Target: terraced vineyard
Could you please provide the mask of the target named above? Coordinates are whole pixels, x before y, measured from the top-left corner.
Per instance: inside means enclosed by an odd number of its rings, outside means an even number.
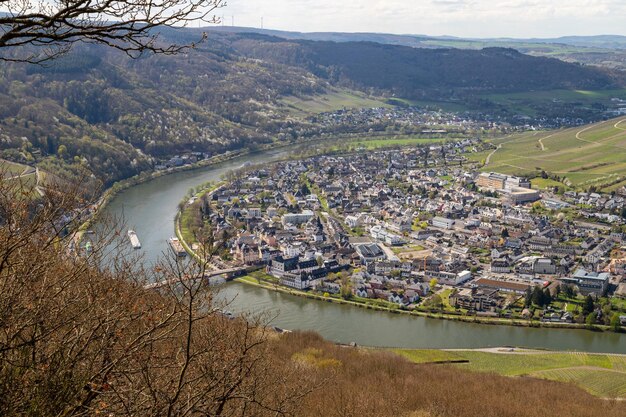
[[[493,171],[507,174],[524,175],[532,177],[537,175],[540,169],[561,176],[565,185],[575,189],[584,189],[595,186],[608,193],[626,184],[626,116],[596,124],[556,131],[527,132],[492,140],[498,148],[494,150],[472,155],[472,159],[485,162],[482,171]]]
[[[626,398],[626,355],[614,355],[592,354],[577,352],[544,352],[529,351],[503,352],[470,350],[464,351],[448,351],[399,349],[393,351],[416,363],[430,363],[446,361],[460,361],[465,360],[469,362],[455,365],[477,372],[491,372],[506,376],[527,376],[575,384],[595,395],[603,397],[617,397]]]

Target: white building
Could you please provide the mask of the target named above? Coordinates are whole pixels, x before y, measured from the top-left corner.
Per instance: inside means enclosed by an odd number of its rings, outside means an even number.
[[[284,214],[282,218],[282,222],[284,225],[288,224],[299,225],[305,223],[314,218],[315,215],[313,211],[309,210],[304,210],[300,213],[290,213]]]
[[[399,245],[403,243],[403,239],[399,236],[392,233],[378,225],[374,226],[370,230],[370,234],[373,238],[384,242],[389,245]]]
[[[453,219],[444,218],[439,216],[435,217],[431,220],[431,222],[432,226],[435,227],[445,229],[452,229],[454,226],[455,220]]]

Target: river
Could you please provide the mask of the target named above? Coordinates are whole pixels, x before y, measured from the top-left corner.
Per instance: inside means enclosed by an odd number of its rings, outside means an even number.
[[[532,328],[475,324],[408,316],[374,311],[291,296],[239,283],[228,283],[220,291],[220,296],[230,301],[228,309],[237,312],[267,312],[273,316],[272,324],[287,329],[315,330],[329,340],[345,343],[355,342],[360,345],[387,347],[422,348],[477,348],[509,345],[558,350],[573,350],[593,352],[626,353],[626,335],[578,330]],[[104,210],[103,214],[123,218],[127,226],[137,232],[142,245],[140,251],[146,263],[152,263],[167,250],[167,239],[174,235],[174,220],[179,202],[190,188],[208,181],[217,181],[225,172],[241,167],[245,162],[262,163],[274,161],[286,155],[288,150],[280,149],[237,158],[227,162],[191,171],[186,171],[164,176],[130,188],[117,195]]]

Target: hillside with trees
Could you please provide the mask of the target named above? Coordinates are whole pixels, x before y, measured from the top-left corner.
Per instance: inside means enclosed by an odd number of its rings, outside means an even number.
[[[62,177],[76,176],[76,172],[86,169],[106,186],[155,166],[161,160],[186,152],[202,152],[210,155],[272,143],[319,137],[323,129],[314,119],[294,116],[281,100],[287,97],[317,97],[336,87],[357,90],[383,98],[392,96],[416,99],[452,100],[480,110],[481,93],[556,89],[604,89],[624,85],[621,73],[566,63],[553,59],[530,57],[508,49],[491,48],[477,51],[450,49],[431,50],[363,42],[342,43],[289,40],[255,34],[211,33],[207,41],[178,55],[143,55],[131,61],[124,53],[95,45],[79,44],[68,54],[41,66],[7,62],[0,67],[0,150],[2,158],[37,166]],[[198,38],[198,29],[168,29],[163,31],[164,38],[172,42],[189,43]]]
[[[507,93],[537,90],[568,89],[586,89],[590,90],[612,88],[624,85],[624,74],[568,63],[555,59],[524,55],[513,49],[492,47],[478,50],[442,49],[427,49],[367,42],[290,41],[258,35],[242,34],[234,44],[237,48],[252,56],[287,64],[301,66],[323,78],[360,88],[373,88],[391,92],[399,97],[412,98],[442,98],[483,93]]]

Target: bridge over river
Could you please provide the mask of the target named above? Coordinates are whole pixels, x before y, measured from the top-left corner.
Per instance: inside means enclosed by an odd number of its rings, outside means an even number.
[[[207,280],[213,277],[221,276],[222,275],[226,275],[228,279],[241,274],[247,271],[247,269],[243,267],[239,267],[233,268],[219,270],[207,271],[202,275],[189,275],[182,277],[178,277],[158,282],[151,283],[144,286],[145,289],[156,289],[164,287],[201,279],[205,279]]]

